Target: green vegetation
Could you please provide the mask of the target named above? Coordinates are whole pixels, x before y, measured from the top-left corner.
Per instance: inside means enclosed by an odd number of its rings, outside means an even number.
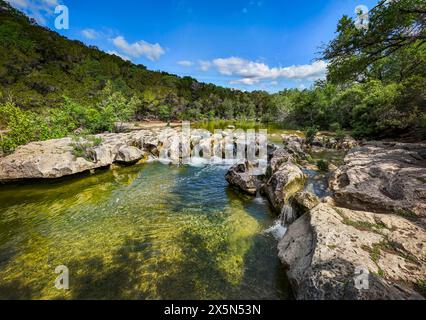
[[[7,152],[13,151],[17,146],[32,141],[64,136],[77,130],[86,133],[121,130],[120,122],[128,120],[160,119],[164,121],[179,120],[227,120],[274,122],[287,127],[307,129],[308,139],[319,130],[330,130],[343,137],[344,131],[352,131],[355,137],[386,137],[409,133],[420,139],[426,137],[426,49],[425,20],[426,4],[415,0],[381,1],[370,13],[370,29],[358,31],[353,18],[345,16],[338,22],[336,38],[322,49],[322,59],[329,61],[327,79],[316,83],[312,88],[306,90],[288,89],[273,95],[262,91],[242,92],[199,82],[189,77],[182,78],[163,72],[148,71],[143,65],[135,65],[116,56],[107,54],[94,47],[88,47],[78,41],[72,41],[35,24],[27,17],[0,0],[0,105],[1,111],[0,130],[5,129],[9,132],[6,137],[2,137],[1,148]]]
[[[319,170],[319,171],[324,172],[328,172],[329,170],[329,165],[328,161],[324,160],[320,160],[318,161],[317,162],[317,166]]]
[[[426,278],[425,280],[419,281],[419,282],[415,284],[415,290],[421,294],[422,296],[426,297]]]
[[[383,276],[385,275],[383,271],[379,267],[378,262],[381,256],[382,251],[398,256],[414,264],[419,264],[419,260],[414,256],[408,252],[399,244],[389,240],[386,236],[385,239],[379,243],[374,244],[370,247],[364,244],[361,248],[370,254],[371,259],[376,264],[379,269],[378,275]]]
[[[102,143],[102,139],[99,137],[95,137],[91,136],[86,139],[84,138],[76,138],[76,142],[73,142],[71,145],[73,149],[72,154],[77,158],[81,157],[82,158],[86,159],[88,161],[95,162],[96,160],[96,152],[93,150],[97,147]]]
[[[382,234],[381,230],[385,228],[386,228],[383,224],[377,223],[371,223],[364,221],[354,221],[347,218],[344,218],[343,223],[347,225],[351,226],[361,231],[370,231],[375,233]]]
[[[373,244],[373,246],[371,247],[364,245],[363,244],[362,249],[370,253],[370,258],[371,258],[373,262],[377,263],[379,261],[381,253],[381,244]]]
[[[29,142],[63,137],[69,135],[78,134],[82,135],[99,133],[106,131],[121,131],[123,121],[129,120],[133,115],[139,100],[133,96],[128,99],[120,92],[114,90],[111,82],[107,82],[105,88],[99,92],[98,102],[93,106],[84,106],[77,103],[68,98],[64,98],[63,104],[61,108],[56,108],[44,109],[37,113],[31,110],[24,110],[20,108],[11,100],[0,105],[0,117],[5,123],[8,131],[0,141],[0,148],[6,153],[12,152],[17,146],[25,144]]]
[[[306,130],[305,135],[307,143],[312,143],[313,141],[313,140],[318,132],[318,128],[316,127],[310,127]]]
[[[346,225],[351,226],[361,231],[368,231],[380,234],[383,235],[382,230],[387,228],[385,224],[384,224],[380,221],[375,221],[375,223],[371,223],[366,221],[356,221],[349,219],[341,209],[335,208],[335,211],[343,218],[342,222]]]
[[[419,180],[418,181],[424,184],[426,184],[426,178],[420,177],[415,179]]]
[[[415,213],[410,210],[406,209],[398,209],[394,211],[395,213],[395,214],[408,219],[417,219],[418,217]]]

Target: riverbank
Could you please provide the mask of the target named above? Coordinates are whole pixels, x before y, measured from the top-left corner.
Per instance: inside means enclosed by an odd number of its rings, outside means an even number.
[[[422,299],[426,270],[425,243],[426,191],[425,187],[426,175],[426,144],[407,144],[387,142],[373,142],[360,144],[349,137],[337,139],[328,134],[318,134],[308,142],[302,135],[273,133],[270,137],[279,143],[268,145],[267,156],[268,167],[265,176],[252,176],[252,163],[237,163],[224,175],[229,184],[253,196],[264,195],[280,218],[275,225],[268,229],[279,241],[278,254],[285,268],[296,298],[301,299]],[[114,172],[116,165],[138,165],[143,167],[144,163],[157,160],[162,154],[172,163],[182,163],[182,145],[179,141],[182,135],[180,127],[166,127],[162,124],[151,124],[149,128],[117,134],[104,134],[77,140],[69,138],[32,143],[19,148],[15,153],[0,160],[0,181],[4,182],[59,178],[110,166]],[[218,135],[199,129],[193,129],[189,137],[189,153],[198,152],[199,157],[204,152],[215,153],[214,146],[220,146],[218,155],[222,157],[228,144],[237,145],[238,135],[229,140],[233,129],[225,130]],[[362,280],[367,280],[369,289],[361,288]],[[207,164],[196,159],[195,165]],[[344,161],[339,158],[346,154]]]
[[[350,150],[344,160],[344,164],[330,173],[330,195],[314,194],[305,187],[308,154],[313,148],[312,144],[296,136],[288,136],[283,138],[285,147],[272,152],[267,176],[260,179],[249,175],[241,165],[230,168],[228,181],[236,187],[249,193],[264,193],[280,216],[280,223],[283,229],[278,247],[280,259],[287,268],[287,274],[297,299],[338,299],[423,299],[425,294],[426,264],[425,248],[426,242],[426,144],[408,144],[385,142],[369,142]]]

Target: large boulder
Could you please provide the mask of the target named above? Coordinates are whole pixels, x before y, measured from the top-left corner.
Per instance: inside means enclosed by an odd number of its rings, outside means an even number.
[[[115,161],[121,163],[135,163],[144,158],[145,154],[144,152],[139,149],[135,147],[125,145],[125,146],[120,147],[118,151],[116,156]]]
[[[331,180],[330,185],[336,201],[343,206],[355,209],[380,212],[392,212],[407,216],[426,217],[426,144],[375,143],[370,143],[362,147],[351,150],[345,158],[345,165],[338,169]]]
[[[337,138],[334,136],[329,134],[319,133],[312,139],[312,140],[310,144],[311,146],[329,149],[349,150],[358,146],[359,145],[358,141],[351,137],[347,135],[342,138]]]
[[[324,203],[320,203],[292,224],[279,244],[279,257],[287,269],[288,276],[297,299],[331,300],[354,299],[423,299],[421,295],[410,288],[424,279],[426,272],[426,252],[424,248],[426,241],[426,235],[424,229],[409,221],[399,216],[378,214],[367,212],[358,212],[347,209],[334,207]]]
[[[132,145],[137,143],[143,139],[144,132],[137,132],[117,134],[102,134],[87,138],[82,138],[77,141],[70,138],[57,139],[39,142],[34,142],[24,146],[19,147],[14,153],[0,159],[0,182],[6,182],[27,179],[45,179],[58,178],[88,171],[95,169],[107,167],[116,162],[132,163],[142,159],[144,155],[143,151]]]
[[[282,135],[282,136],[284,147],[287,151],[295,157],[299,159],[303,159],[307,156],[304,149],[305,139],[297,135],[291,134],[284,134],[286,135]]]
[[[280,165],[276,171],[272,171],[272,175],[267,182],[264,187],[264,192],[270,201],[272,205],[277,211],[281,211],[285,204],[287,204],[291,196],[303,188],[305,181],[305,175],[300,168],[296,165],[290,162],[287,162]]]
[[[0,159],[0,181],[4,182],[25,179],[53,178],[57,178],[97,168],[97,163],[82,157],[76,158],[72,153],[73,150],[71,146],[72,139],[67,138],[40,142],[36,142],[20,147],[12,154]]]
[[[252,175],[249,164],[247,162],[243,163],[240,163],[230,168],[225,177],[227,181],[230,185],[235,187],[244,192],[251,195],[256,195],[256,194],[260,187],[260,182],[257,177]]]

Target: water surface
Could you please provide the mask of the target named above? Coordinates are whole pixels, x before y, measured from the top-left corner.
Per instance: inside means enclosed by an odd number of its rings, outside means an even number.
[[[167,166],[157,163],[105,170],[94,175],[75,177],[52,182],[17,186],[0,186],[0,299],[286,299],[290,296],[284,271],[277,257],[277,243],[272,235],[264,232],[273,225],[276,218],[265,201],[240,194],[229,188],[224,178],[226,167],[208,166],[204,168]],[[55,288],[55,268],[61,264],[70,269],[70,291],[61,291]]]

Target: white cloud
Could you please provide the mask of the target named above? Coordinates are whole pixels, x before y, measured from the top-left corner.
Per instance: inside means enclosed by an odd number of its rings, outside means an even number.
[[[117,52],[113,50],[109,50],[111,51],[107,51],[108,54],[117,56],[124,60],[129,61],[130,61],[132,60],[128,57]]]
[[[212,64],[210,61],[199,61],[200,69],[203,71],[207,71],[211,68]]]
[[[178,64],[185,67],[189,67],[193,65],[193,62],[191,61],[185,60],[181,60],[183,61],[179,61]]]
[[[126,41],[124,37],[118,36],[112,40],[114,45],[128,56],[136,58],[143,56],[147,58],[152,61],[158,60],[161,56],[165,54],[165,50],[157,43],[155,44],[151,44],[142,40],[139,41],[132,44],[130,44]]]
[[[244,78],[242,79],[234,80],[230,81],[230,84],[236,84],[253,85],[258,83],[261,81],[258,79]]]
[[[82,34],[85,38],[93,40],[94,39],[96,39],[100,37],[100,33],[93,29],[84,29],[83,31],[82,29]]]
[[[54,8],[60,4],[60,0],[5,0],[8,2],[14,7],[24,11],[28,16],[35,19],[38,23],[42,25],[46,25],[46,17],[53,15],[54,11]]]
[[[325,78],[327,67],[327,63],[323,61],[318,61],[305,65],[295,65],[287,67],[271,67],[264,63],[251,61],[236,57],[216,59],[209,63],[209,66],[215,67],[220,74],[232,77],[239,77],[240,79],[231,81],[232,84],[241,84],[252,85],[258,83],[263,80],[276,80],[280,78],[299,80],[316,80]]]

